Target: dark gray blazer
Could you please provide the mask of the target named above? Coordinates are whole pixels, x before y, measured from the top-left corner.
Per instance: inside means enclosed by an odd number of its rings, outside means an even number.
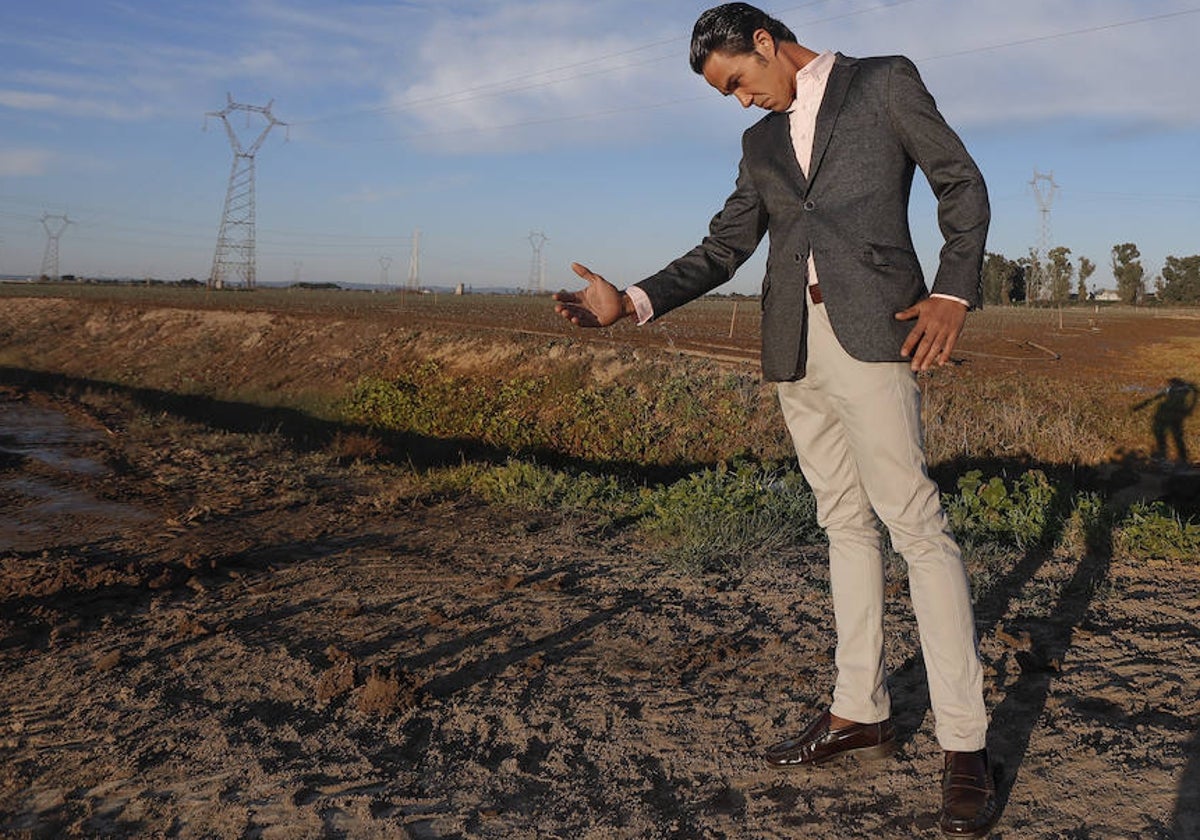
[[[767,381],[803,379],[806,364],[807,254],[812,251],[827,311],[836,335],[847,352],[862,361],[901,361],[899,350],[913,323],[896,321],[893,316],[928,294],[908,226],[908,203],[915,165],[921,167],[938,201],[938,221],[945,241],[932,291],[962,298],[973,307],[981,305],[981,266],[990,215],[986,188],[981,174],[959,138],[944,120],[911,61],[904,57],[850,58],[837,54],[817,116],[809,176],[806,180],[795,157],[786,113],[770,113],[744,133],[742,158],[735,188],[699,246],[637,285],[649,296],[656,318],[726,282],[769,232],[769,251],[762,291],[762,369]]]

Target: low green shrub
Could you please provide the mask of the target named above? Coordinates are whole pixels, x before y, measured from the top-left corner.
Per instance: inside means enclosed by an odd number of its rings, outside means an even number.
[[[743,461],[703,470],[646,494],[640,527],[666,544],[665,555],[687,569],[703,572],[739,568],[761,556],[785,547],[824,541],[823,534],[817,524],[815,498],[797,470]]]
[[[1151,559],[1196,562],[1200,557],[1200,523],[1181,518],[1178,513],[1162,502],[1134,504],[1113,531],[1113,549],[1116,556],[1135,559]]]
[[[602,519],[610,519],[628,515],[638,506],[639,493],[611,475],[596,475],[577,470],[558,470],[527,461],[509,459],[506,464],[481,470],[470,480],[470,489],[489,503],[511,505],[527,509],[546,509],[567,512],[588,512]]]
[[[1021,549],[1045,542],[1053,536],[1056,510],[1058,492],[1041,470],[1028,470],[1009,484],[999,477],[993,477],[985,481],[980,470],[971,470],[958,480],[959,494],[946,496],[943,501],[953,531],[964,541],[1015,543]]]

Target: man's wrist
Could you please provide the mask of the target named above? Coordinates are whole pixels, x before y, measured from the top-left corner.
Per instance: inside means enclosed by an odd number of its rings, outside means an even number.
[[[653,307],[646,293],[639,286],[633,285],[628,287],[622,294],[622,316],[628,315],[633,316],[639,326],[645,324],[653,318],[654,314]]]
[[[621,318],[636,316],[636,307],[633,300],[626,290],[621,293]]]
[[[958,303],[962,305],[967,309],[971,309],[970,303],[966,300],[958,296],[942,293],[932,293],[929,297],[934,298],[950,300]]]

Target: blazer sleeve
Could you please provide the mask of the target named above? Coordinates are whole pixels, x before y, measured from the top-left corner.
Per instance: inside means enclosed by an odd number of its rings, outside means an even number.
[[[982,174],[960,139],[941,115],[932,96],[924,85],[914,64],[908,58],[896,57],[889,78],[888,105],[891,122],[907,152],[926,177],[937,200],[938,223],[944,240],[931,292],[959,297],[975,309],[982,304],[981,271],[990,216],[988,195]]]
[[[648,297],[652,305],[655,319],[728,281],[739,267],[752,255],[767,230],[767,212],[750,176],[744,150],[735,187],[722,208],[711,220],[708,235],[692,250],[672,262],[660,271],[636,284]]]

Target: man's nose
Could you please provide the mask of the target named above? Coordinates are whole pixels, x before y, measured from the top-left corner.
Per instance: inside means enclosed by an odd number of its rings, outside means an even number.
[[[744,109],[747,108],[753,104],[753,98],[749,93],[738,91],[734,94]]]

